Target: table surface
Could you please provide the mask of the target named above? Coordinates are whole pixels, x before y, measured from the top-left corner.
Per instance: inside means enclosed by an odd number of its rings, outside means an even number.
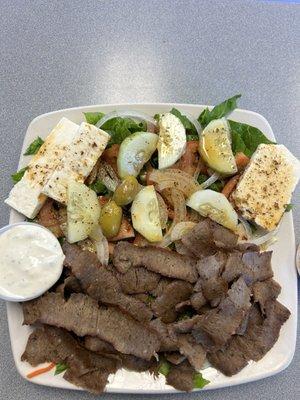
[[[300,32],[300,7],[296,4],[256,1],[143,0],[109,1],[17,1],[1,0],[0,33],[1,128],[0,141],[1,161],[0,226],[7,224],[9,211],[3,203],[11,187],[10,174],[16,170],[24,134],[30,121],[36,116],[53,110],[81,105],[128,102],[178,102],[214,104],[237,93],[242,93],[240,107],[256,111],[264,115],[270,123],[279,142],[286,144],[298,158],[300,153],[299,72],[300,50],[299,42]],[[299,367],[300,363],[299,334],[298,345],[294,359],[288,369],[276,376],[250,384],[203,393],[158,396],[161,399],[233,399],[295,399],[300,397]],[[52,389],[31,384],[21,378],[14,367],[10,346],[4,301],[0,303],[0,398],[8,400],[91,399],[91,395],[81,392]],[[299,201],[294,213],[296,240],[300,240],[300,214]],[[120,399],[121,395],[106,394],[105,399]],[[299,200],[299,189],[294,198],[294,204]]]

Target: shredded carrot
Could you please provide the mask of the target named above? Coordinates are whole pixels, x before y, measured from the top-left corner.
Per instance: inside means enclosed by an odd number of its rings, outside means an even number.
[[[235,159],[237,166],[239,170],[245,168],[248,164],[250,161],[249,157],[248,157],[242,152],[238,152],[235,157]]]
[[[239,175],[235,175],[226,183],[222,191],[222,195],[223,194],[228,198],[236,186],[238,182],[239,178]]]
[[[50,363],[47,367],[41,368],[31,372],[32,373],[27,374],[27,378],[29,378],[30,379],[47,372],[54,368],[56,364],[54,363]]]

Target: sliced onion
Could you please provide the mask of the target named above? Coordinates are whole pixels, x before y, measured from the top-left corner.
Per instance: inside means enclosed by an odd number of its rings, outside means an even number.
[[[85,183],[88,185],[90,185],[95,182],[100,164],[102,160],[99,158],[89,175],[86,179]]]
[[[156,193],[158,202],[160,219],[161,228],[164,229],[166,228],[168,219],[168,209],[163,198],[162,197],[159,193]]]
[[[90,237],[93,241],[95,245],[96,249],[97,256],[101,264],[105,266],[108,265],[109,259],[109,247],[108,242],[106,238],[103,234],[101,229],[100,226],[98,226],[91,232]]]
[[[171,227],[170,230],[172,230],[177,223],[181,222],[186,220],[187,213],[186,208],[185,198],[182,192],[178,189],[173,188],[171,191],[172,203],[173,201],[174,215],[173,222]]]
[[[260,249],[261,251],[265,251],[272,245],[277,242],[278,238],[275,236],[272,237],[272,238],[265,242],[261,245],[260,244]]]
[[[147,114],[138,111],[132,110],[120,110],[118,111],[114,111],[109,113],[104,116],[97,122],[96,127],[100,128],[108,121],[114,118],[120,117],[123,118],[129,118],[141,120],[145,121],[155,126],[157,125],[157,121],[152,117]]]
[[[238,218],[242,225],[246,234],[247,238],[247,240],[241,240],[240,243],[246,243],[253,244],[259,246],[265,245],[269,246],[274,243],[277,239],[276,236],[278,232],[279,227],[278,227],[272,231],[268,232],[267,232],[261,228],[258,228],[256,232],[253,235],[249,222],[242,217],[243,216],[238,216]]]
[[[173,241],[171,237],[172,232],[174,228],[178,223],[186,220],[186,216],[187,216],[185,200],[183,193],[180,190],[172,188],[174,189],[171,189],[171,194],[174,210],[174,216],[172,224],[170,228],[159,245],[161,247],[166,247],[170,245]]]
[[[190,114],[186,112],[182,112],[182,114],[186,116],[194,126],[199,136],[199,139],[201,134],[202,133],[202,129],[200,124],[197,119]]]
[[[159,247],[165,248],[168,247],[171,243],[172,245],[172,242],[171,237],[169,233],[167,233],[164,237],[162,241],[156,245]]]
[[[191,221],[182,221],[184,222],[180,222],[175,225],[171,233],[171,236],[172,242],[180,240],[182,237],[196,225],[196,223]]]
[[[275,237],[278,231],[278,229],[276,229],[272,231],[265,234],[261,236],[256,237],[252,237],[248,242],[254,244],[258,246],[260,246],[267,242]]]
[[[204,182],[200,185],[201,187],[201,189],[206,189],[214,183],[220,178],[220,175],[219,174],[215,172],[216,173],[212,173],[214,174],[212,175]]]
[[[252,232],[250,225],[242,216],[238,216],[238,218],[242,225],[245,231],[245,232],[247,239],[247,240],[251,239],[253,235]]]
[[[157,184],[157,190],[161,191],[168,188],[173,188],[181,191],[186,197],[190,197],[196,191],[201,189],[201,188],[197,181],[192,176],[185,172],[181,170],[177,169],[155,170],[155,169],[149,174],[149,179]]]
[[[203,167],[203,162],[201,158],[199,156],[199,158],[195,171],[193,175],[193,177],[197,182],[200,173]]]
[[[120,180],[111,165],[110,165],[104,161],[103,161],[99,167],[97,175],[98,179],[111,191],[115,191],[117,186],[120,184]]]

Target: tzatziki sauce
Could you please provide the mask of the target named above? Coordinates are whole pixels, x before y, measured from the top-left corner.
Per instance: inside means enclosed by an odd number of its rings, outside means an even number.
[[[30,223],[21,223],[7,228],[0,236],[0,297],[6,300],[15,301],[25,301],[39,296],[49,289],[59,278],[62,272],[63,266],[64,256],[59,242],[53,234],[45,228],[36,224]]]

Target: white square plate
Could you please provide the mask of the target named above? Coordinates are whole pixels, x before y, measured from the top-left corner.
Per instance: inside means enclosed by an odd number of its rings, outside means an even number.
[[[226,377],[215,369],[210,367],[206,368],[203,372],[204,377],[212,382],[204,388],[207,390],[235,385],[256,380],[270,376],[279,372],[286,368],[292,360],[295,349],[297,320],[297,279],[295,265],[295,243],[292,216],[291,211],[283,217],[278,236],[278,240],[273,247],[274,252],[272,261],[274,277],[282,286],[282,290],[279,299],[291,312],[291,316],[281,329],[280,336],[276,344],[260,362],[252,362],[238,374],[232,377]],[[169,111],[173,106],[196,117],[207,106],[182,104],[116,104],[114,105],[99,105],[67,109],[44,114],[34,119],[30,124],[26,133],[20,158],[19,168],[23,167],[28,163],[29,157],[23,156],[25,149],[38,135],[44,138],[63,116],[68,118],[76,123],[80,123],[84,118],[83,112],[102,111],[106,113],[118,109],[133,109],[148,113],[149,115]],[[121,370],[115,375],[110,377],[110,382],[107,386],[107,392],[128,393],[170,393],[177,391],[166,384],[163,376],[155,380],[147,373],[137,373]],[[12,350],[17,369],[23,378],[33,369],[30,365],[20,360],[26,345],[27,339],[31,331],[30,327],[22,325],[23,317],[21,306],[15,303],[7,303],[7,310]],[[264,117],[254,112],[238,109],[231,114],[230,118],[252,125],[260,129],[271,140],[275,140],[271,127]],[[30,381],[43,385],[72,389],[79,389],[63,379],[60,375],[54,376],[52,371],[37,377]],[[21,215],[12,210],[10,216],[10,224],[24,219]]]

